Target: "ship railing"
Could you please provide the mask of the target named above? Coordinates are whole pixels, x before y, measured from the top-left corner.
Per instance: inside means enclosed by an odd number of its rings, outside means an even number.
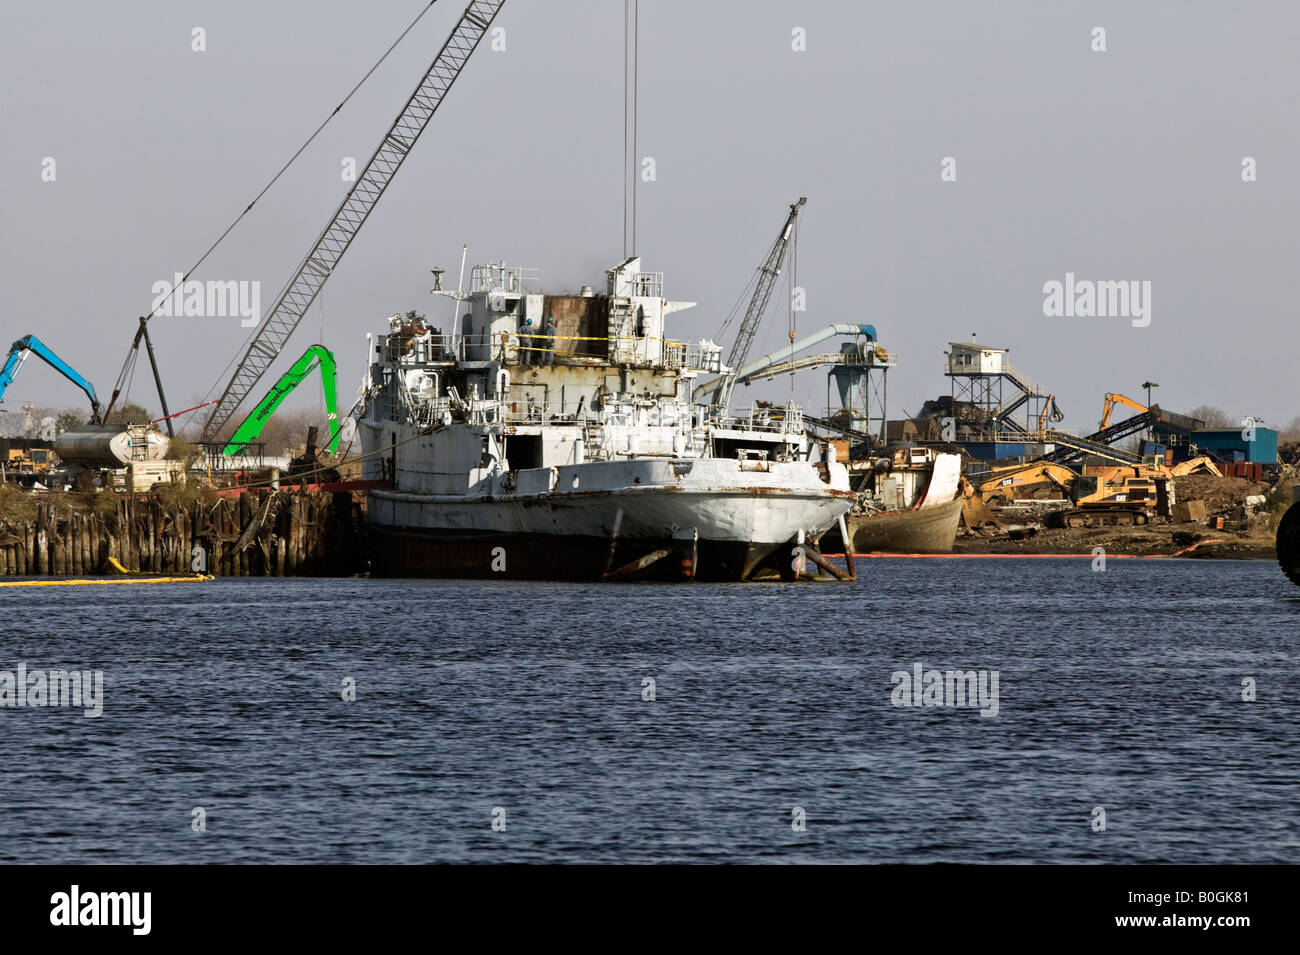
[[[524,294],[531,291],[527,286],[528,281],[536,278],[537,269],[508,266],[503,262],[472,266],[470,286],[472,292],[486,292],[499,291],[509,294]]]
[[[376,346],[378,360],[389,363],[422,364],[448,363],[456,360],[457,356],[463,354],[464,346],[483,345],[489,340],[486,336],[454,336],[442,334],[429,334],[413,337],[394,333],[382,336]]]
[[[616,289],[615,294],[622,297],[639,297],[662,298],[663,280],[663,272],[640,272],[623,274],[616,271],[612,271],[608,274],[615,275]]]
[[[717,370],[717,346],[652,336],[597,336],[525,334],[514,332],[499,332],[495,334],[460,335],[428,334],[412,337],[396,333],[379,336],[376,346],[377,360],[384,363],[410,365],[448,365],[478,349],[484,349],[495,361],[523,365],[566,364],[609,360],[609,355],[633,364],[676,370]]]
[[[746,410],[729,407],[712,418],[715,427],[731,430],[742,430],[765,431],[797,434],[804,431],[804,421],[802,408],[796,404],[782,406],[765,406],[755,405]]]
[[[590,404],[582,400],[565,402],[549,402],[544,406],[528,399],[512,398],[498,403],[502,406],[498,416],[502,422],[512,424],[551,425],[573,425],[598,428],[606,424],[623,427],[635,427],[640,417],[635,409],[616,407],[598,411],[591,408]],[[677,414],[661,412],[657,415],[646,415],[652,427],[670,427],[679,424],[690,425],[691,415],[689,408],[682,404]]]
[[[713,340],[707,340],[700,341],[689,341],[686,346],[685,367],[692,370],[708,373],[720,373],[722,368],[721,349]]]
[[[663,364],[666,369],[680,369],[688,367],[690,344],[663,339]]]
[[[653,336],[596,336],[527,334],[499,332],[492,352],[497,360],[525,365],[562,365],[587,361],[610,361],[609,356],[616,356],[616,361],[674,369],[690,368],[691,349],[689,343]]]

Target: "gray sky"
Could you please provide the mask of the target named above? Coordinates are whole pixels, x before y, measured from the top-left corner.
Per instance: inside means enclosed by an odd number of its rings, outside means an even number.
[[[1300,8],[1288,2],[869,3],[643,0],[641,10],[639,154],[655,158],[657,181],[640,185],[638,247],[645,269],[665,272],[665,296],[701,303],[669,319],[674,338],[711,337],[772,242],[790,201],[805,194],[797,278],[808,293],[801,334],[834,322],[871,322],[902,363],[890,378],[891,418],[949,390],[941,356],[948,340],[969,338],[1012,349],[1011,360],[1058,396],[1068,427],[1091,430],[1107,390],[1140,398],[1142,380],[1160,381],[1157,400],[1176,411],[1206,402],[1277,425],[1300,413],[1293,371],[1297,200],[1300,196]],[[8,341],[32,331],[94,381],[106,400],[154,283],[188,269],[423,6],[420,0],[357,3],[338,0],[129,0],[122,2],[7,3],[0,17],[0,276]],[[482,44],[274,369],[277,374],[320,335],[339,356],[345,405],[363,373],[364,332],[384,330],[385,315],[414,307],[442,320],[448,305],[428,293],[432,265],[455,271],[463,242],[473,263],[495,258],[538,269],[548,290],[597,284],[622,254],[622,2],[510,0],[496,23],[507,31],[504,53]],[[194,278],[261,281],[267,308],[344,194],[341,157],[367,159],[463,9],[464,0],[442,0]],[[231,318],[158,318],[151,324],[173,410],[204,396],[249,334]],[[1151,322],[1043,316],[1043,284],[1069,272],[1086,279],[1151,281]],[[47,368],[29,361],[4,404],[80,405],[80,394]],[[817,409],[827,400],[823,371],[798,377],[793,397]],[[754,356],[786,341],[786,308],[777,302]],[[142,361],[130,398],[158,406]],[[790,397],[788,378],[739,396]],[[956,158],[957,181],[940,182],[942,157]],[[191,28],[206,29],[207,52],[191,51]],[[1256,159],[1258,181],[1242,182],[1244,156]],[[56,182],[40,179],[45,156],[56,159]],[[1106,53],[1091,50],[1096,26],[1106,28]],[[795,27],[806,30],[806,52],[790,49]],[[319,402],[314,383],[293,404]]]

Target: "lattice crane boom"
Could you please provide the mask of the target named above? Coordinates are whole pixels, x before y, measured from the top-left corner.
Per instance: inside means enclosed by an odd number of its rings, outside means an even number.
[[[729,403],[736,381],[736,371],[744,365],[767,309],[768,302],[780,273],[799,212],[806,202],[806,197],[801,197],[790,206],[789,213],[775,241],[761,266],[749,304],[738,329],[726,362],[729,371],[720,378],[696,391],[696,401],[712,392],[715,406],[724,407]]]
[[[741,367],[745,362],[755,339],[769,300],[778,278],[798,213],[806,202],[806,197],[801,197],[790,208],[786,221],[760,269],[759,277],[746,312],[727,360],[727,365],[734,369]]]
[[[348,193],[275,302],[255,334],[204,427],[203,440],[213,440],[268,371],[385,190],[504,4],[504,0],[472,0],[433,62]]]

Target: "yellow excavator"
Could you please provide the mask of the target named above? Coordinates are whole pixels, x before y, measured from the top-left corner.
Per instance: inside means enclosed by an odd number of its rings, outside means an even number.
[[[1057,498],[1072,501],[1075,507],[1053,512],[1047,517],[1050,525],[1060,527],[1119,525],[1139,525],[1147,522],[1149,510],[1157,504],[1159,485],[1181,476],[1204,473],[1221,477],[1221,472],[1208,456],[1202,455],[1176,465],[1166,465],[1164,456],[1150,455],[1133,465],[1116,465],[1094,474],[1081,475],[1067,466],[1041,461],[995,468],[984,481],[968,490],[966,496],[973,509],[977,497],[982,515],[993,516],[983,507],[991,503],[1006,503],[1022,497]],[[1105,431],[1117,406],[1124,405],[1140,415],[1149,411],[1148,407],[1120,393],[1106,393],[1098,431]],[[1046,426],[1048,419],[1057,420],[1054,397],[1049,395],[1039,421],[1040,431]],[[1172,499],[1172,485],[1168,485],[1168,493]]]
[[[1205,455],[1201,455],[1167,468],[1162,463],[1158,466],[1167,471],[1169,476],[1177,477],[1198,474],[1206,474],[1218,477],[1222,477],[1222,473],[1211,457]]]
[[[1156,506],[1159,498],[1159,483],[1194,473],[1221,474],[1210,458],[1203,456],[1169,467],[1160,456],[1147,456],[1140,464],[1112,466],[1098,473],[1081,475],[1063,465],[1041,462],[997,468],[974,490],[983,504],[1006,502],[1049,489],[1058,490],[1060,498],[1073,502],[1075,507],[1053,512],[1047,518],[1050,526],[1073,527],[1140,525],[1147,523],[1149,511]]]
[[[1106,469],[1098,474],[1077,476],[1070,496],[1076,506],[1072,509],[1054,512],[1048,517],[1052,525],[1068,528],[1127,525],[1141,525],[1147,523],[1149,509],[1157,505],[1158,495],[1157,479],[1168,479],[1166,475],[1142,465],[1118,465]]]
[[[1060,497],[1069,497],[1078,474],[1068,466],[1040,461],[1019,465],[1012,465],[993,469],[988,479],[979,484],[976,489],[983,500],[988,503],[998,500],[1009,501],[1045,487],[1060,490]]]
[[[1042,461],[993,469],[990,477],[975,488],[982,503],[1009,502],[1030,493],[1055,490],[1054,499],[1071,501],[1075,507],[1053,512],[1047,518],[1051,526],[1070,527],[1146,524],[1148,508],[1155,506],[1157,499],[1157,480],[1171,477],[1167,470],[1146,465],[1119,465],[1108,468],[1099,474],[1081,475],[1066,466]]]
[[[1062,527],[1084,527],[1114,525],[1141,525],[1147,523],[1150,510],[1158,504],[1161,483],[1165,485],[1169,503],[1173,504],[1173,478],[1202,473],[1221,477],[1221,473],[1209,456],[1202,456],[1168,467],[1161,456],[1145,456],[1140,464],[1113,466],[1093,475],[1079,475],[1074,482],[1069,495],[1076,508],[1053,513],[1049,519],[1052,525]]]

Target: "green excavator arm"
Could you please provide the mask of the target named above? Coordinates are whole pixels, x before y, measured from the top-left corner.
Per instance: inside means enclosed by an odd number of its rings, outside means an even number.
[[[283,401],[308,375],[319,364],[330,432],[329,451],[332,456],[336,452],[340,437],[340,426],[337,403],[336,382],[336,363],[333,354],[322,345],[316,344],[309,347],[287,372],[283,375],[239,426],[223,451],[225,455],[232,456],[257,439],[267,422]]]

